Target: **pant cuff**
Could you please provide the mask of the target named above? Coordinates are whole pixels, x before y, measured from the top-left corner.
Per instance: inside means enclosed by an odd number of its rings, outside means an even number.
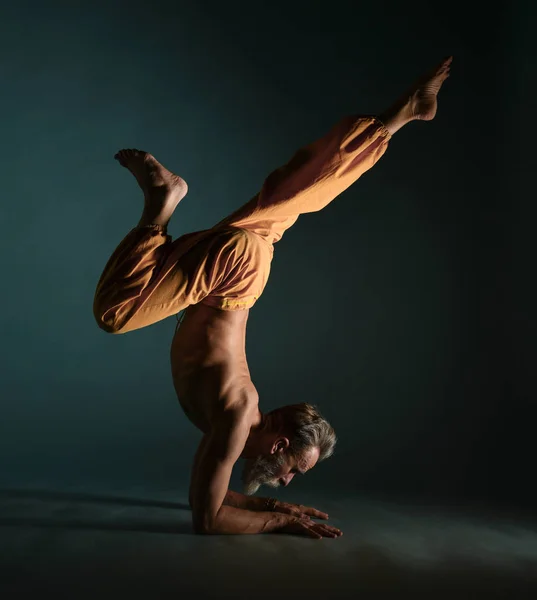
[[[372,117],[379,127],[381,132],[386,138],[386,140],[389,140],[392,136],[391,132],[389,131],[385,125],[380,119],[377,115],[372,115]]]

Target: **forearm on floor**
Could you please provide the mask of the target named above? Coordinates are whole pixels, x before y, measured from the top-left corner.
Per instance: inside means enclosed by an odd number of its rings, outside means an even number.
[[[244,494],[230,490],[227,491],[223,504],[231,507],[243,509],[251,511],[266,511],[268,498],[257,497],[244,495]]]
[[[207,534],[255,534],[276,532],[289,522],[292,517],[285,514],[272,512],[254,511],[237,508],[230,506],[222,505],[211,527],[207,530],[200,532]]]

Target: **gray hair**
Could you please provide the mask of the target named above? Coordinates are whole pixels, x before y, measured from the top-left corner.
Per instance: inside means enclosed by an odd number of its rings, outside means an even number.
[[[271,411],[271,414],[277,414],[280,418],[284,429],[290,433],[290,445],[288,451],[295,456],[300,456],[303,452],[312,447],[316,447],[320,450],[319,462],[332,456],[337,441],[337,437],[333,428],[323,417],[316,406],[306,403],[288,405]]]

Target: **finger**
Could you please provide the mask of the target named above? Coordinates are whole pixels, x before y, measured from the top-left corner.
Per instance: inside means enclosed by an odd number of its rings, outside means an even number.
[[[292,506],[290,506],[283,509],[281,511],[299,518],[305,518],[303,517],[309,518],[307,514],[306,516],[299,508]]]
[[[281,509],[280,508],[280,512],[301,518],[304,514],[299,510],[293,507],[289,506],[290,507],[285,507]]]
[[[322,512],[316,509],[307,507],[304,507],[303,510],[304,513],[314,517],[316,518],[327,519],[329,518],[328,514]]]
[[[321,525],[319,525],[316,529],[316,531],[325,537],[329,537],[334,538],[339,537],[337,533],[332,530],[325,527]]]
[[[322,524],[318,524],[318,530],[324,532],[328,534],[332,537],[338,537],[343,534],[340,530],[334,527],[328,525]]]
[[[281,507],[278,509],[278,513],[279,512],[287,514],[295,515],[296,513],[292,508],[288,507]]]

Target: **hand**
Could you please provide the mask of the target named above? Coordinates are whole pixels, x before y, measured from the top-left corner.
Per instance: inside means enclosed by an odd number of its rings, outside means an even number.
[[[327,519],[329,518],[328,514],[324,513],[313,508],[307,507],[306,506],[289,503],[281,502],[277,501],[274,511],[289,514],[298,517],[310,517],[322,519]]]
[[[321,539],[324,537],[329,537],[334,538],[339,537],[343,534],[339,529],[322,523],[317,523],[307,517],[300,518],[298,517],[290,517],[288,522],[277,531],[284,533],[304,536],[316,539]]]

